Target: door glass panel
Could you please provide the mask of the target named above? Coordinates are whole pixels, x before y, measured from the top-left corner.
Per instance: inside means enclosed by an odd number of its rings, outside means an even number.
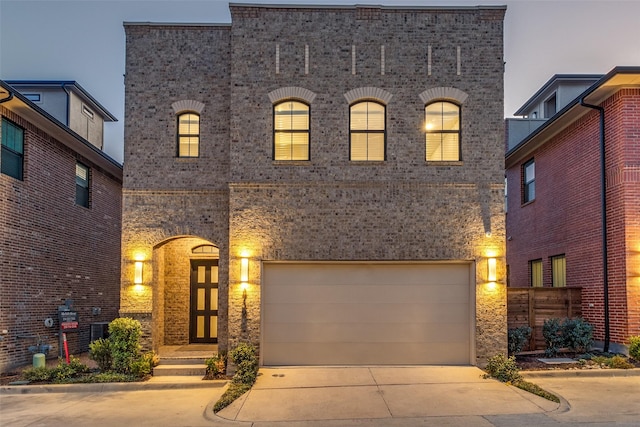
[[[202,288],[197,290],[197,310],[204,310],[205,308],[205,289],[202,289]]]
[[[210,309],[213,310],[217,310],[218,308],[218,290],[217,288],[213,288],[212,290],[211,288],[210,303]]]
[[[204,316],[197,316],[197,320],[196,337],[199,338],[204,338],[204,334],[205,318]]]
[[[205,283],[205,279],[206,267],[204,266],[198,266],[197,273],[197,282],[200,283]]]
[[[218,266],[212,266],[211,269],[211,283],[218,283]]]
[[[217,318],[216,316],[212,316],[211,318],[210,316],[210,338],[216,338],[217,336]]]

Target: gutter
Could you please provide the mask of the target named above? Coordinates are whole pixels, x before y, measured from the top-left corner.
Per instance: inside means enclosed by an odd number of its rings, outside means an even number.
[[[599,111],[600,150],[601,196],[601,216],[602,220],[601,224],[602,232],[602,249],[603,253],[602,258],[603,273],[604,309],[604,346],[603,350],[605,353],[609,351],[610,335],[609,308],[608,251],[607,237],[606,194],[606,183],[605,148],[605,111],[603,107],[584,103],[584,95],[580,99],[579,104],[584,107],[594,109]]]

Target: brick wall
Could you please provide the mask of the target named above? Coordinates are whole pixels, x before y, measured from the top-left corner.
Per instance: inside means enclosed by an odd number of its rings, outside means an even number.
[[[90,337],[90,323],[108,321],[117,317],[120,289],[121,184],[119,180],[105,174],[87,159],[78,158],[75,153],[19,116],[1,107],[1,114],[25,129],[24,176],[23,182],[0,173],[0,222],[1,226],[0,255],[1,286],[0,305],[0,330],[8,330],[7,334],[0,335],[0,372],[6,372],[19,364],[32,363],[28,347],[36,343],[37,339],[28,337],[39,336],[43,342],[54,346],[48,357],[58,355],[58,336],[57,307],[69,299],[74,301],[74,309],[79,312],[80,330],[67,334],[70,352],[76,353],[87,350]],[[78,159],[91,168],[91,209],[75,205],[75,164]],[[52,328],[45,327],[44,320],[50,317],[56,320]],[[100,314],[94,314],[93,307],[100,308]]]
[[[544,286],[551,286],[551,256],[566,254],[567,286],[583,286],[583,316],[595,326],[595,339],[604,340],[604,302],[601,231],[599,128],[599,113],[591,110],[533,153],[536,166],[536,200],[523,206],[521,202],[521,170],[523,162],[507,170],[507,177],[510,185],[508,194],[507,235],[512,237],[507,246],[511,286],[530,286],[529,260],[542,259],[544,272]],[[606,110],[606,153],[609,295],[611,342],[624,344],[628,336],[640,333],[638,319],[637,286],[631,286],[637,279],[631,271],[637,249],[640,194],[638,183],[639,140],[637,113],[640,102],[640,92],[636,90],[622,90],[601,104]]]

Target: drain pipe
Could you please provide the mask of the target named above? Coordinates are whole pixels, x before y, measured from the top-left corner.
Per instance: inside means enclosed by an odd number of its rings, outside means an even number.
[[[605,111],[603,107],[585,103],[582,97],[579,102],[581,106],[597,110],[599,111],[600,119],[599,123],[600,137],[601,198],[602,222],[601,220],[602,236],[602,249],[603,253],[602,258],[604,282],[603,280],[604,300],[604,345],[603,352],[609,352],[610,336],[609,309],[609,287],[607,229],[606,200],[606,177],[605,173],[606,169],[605,160]]]

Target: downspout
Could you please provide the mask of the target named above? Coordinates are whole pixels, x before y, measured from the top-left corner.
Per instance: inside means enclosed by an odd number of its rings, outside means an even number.
[[[61,83],[61,87],[66,94],[67,95],[66,100],[66,121],[65,125],[70,128],[70,96],[71,96],[69,91],[67,88],[65,83]]]
[[[606,184],[605,145],[605,111],[603,107],[585,103],[584,98],[580,98],[580,106],[598,110],[600,114],[600,152],[601,204],[602,218],[601,223],[602,233],[602,260],[604,280],[603,282],[604,298],[604,345],[603,352],[609,352],[610,336],[609,309],[608,250],[607,238],[606,193]]]

